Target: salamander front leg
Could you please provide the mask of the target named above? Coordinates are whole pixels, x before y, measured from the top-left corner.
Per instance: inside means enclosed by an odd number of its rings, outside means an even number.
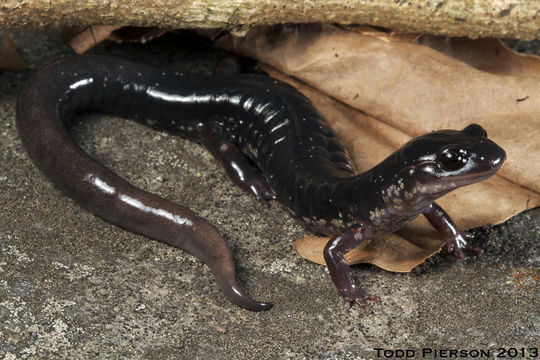
[[[423,213],[432,226],[441,233],[446,243],[448,252],[453,252],[459,259],[463,259],[467,257],[464,251],[471,251],[479,255],[483,252],[481,248],[472,246],[468,241],[473,239],[474,235],[466,231],[460,230],[455,224],[448,214],[436,203],[432,203]]]
[[[249,162],[245,156],[233,142],[216,132],[210,130],[209,134],[205,135],[202,140],[202,144],[209,150],[216,159],[220,161],[229,177],[236,185],[250,193],[265,206],[269,208],[269,201],[275,199],[275,194],[263,176],[257,173],[253,166]]]
[[[345,307],[349,308],[356,304],[367,313],[371,312],[370,308],[366,303],[367,300],[378,301],[379,297],[375,295],[369,294],[355,284],[351,276],[350,269],[343,256],[363,241],[373,236],[375,232],[372,226],[364,224],[356,224],[331,238],[325,247],[324,252],[324,258],[332,280],[345,302]]]

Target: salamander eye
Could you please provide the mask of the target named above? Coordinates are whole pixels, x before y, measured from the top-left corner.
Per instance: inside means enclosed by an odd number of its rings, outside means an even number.
[[[438,155],[438,159],[445,168],[449,170],[457,170],[464,166],[467,162],[469,157],[467,150],[459,147],[453,146],[449,146],[451,147],[446,147],[441,150]]]

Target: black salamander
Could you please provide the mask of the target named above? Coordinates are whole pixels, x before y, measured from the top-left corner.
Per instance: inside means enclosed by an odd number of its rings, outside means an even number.
[[[446,240],[448,250],[463,258],[468,250],[481,252],[467,243],[473,236],[457,228],[451,219],[433,200],[454,189],[486,179],[497,171],[505,159],[505,152],[489,139],[481,126],[473,124],[460,131],[442,130],[415,138],[374,168],[362,174],[355,174],[350,158],[333,131],[307,98],[291,86],[265,76],[249,74],[214,76],[189,75],[167,72],[116,58],[97,56],[80,56],[49,65],[31,78],[20,92],[17,105],[17,124],[21,138],[32,160],[57,187],[83,207],[113,224],[180,248],[196,256],[209,266],[225,294],[234,304],[249,310],[258,311],[270,308],[270,303],[255,301],[242,291],[235,280],[234,264],[226,242],[212,226],[188,209],[134,187],[85,153],[68,134],[67,125],[74,116],[83,112],[101,112],[134,119],[145,124],[200,142],[220,161],[233,181],[265,204],[275,198],[286,206],[316,232],[332,236],[323,253],[332,279],[347,306],[356,304],[368,312],[366,301],[378,299],[355,285],[343,255],[379,231],[392,231],[422,213]],[[255,164],[262,176],[250,164]]]

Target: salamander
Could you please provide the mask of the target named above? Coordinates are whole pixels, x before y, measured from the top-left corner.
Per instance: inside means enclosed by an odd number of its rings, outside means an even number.
[[[101,56],[79,56],[51,64],[30,78],[20,92],[17,103],[17,125],[21,139],[34,163],[59,189],[81,206],[107,221],[129,230],[180,248],[192,254],[209,266],[222,290],[231,302],[245,309],[256,311],[269,309],[272,304],[254,300],[237,285],[232,256],[224,239],[215,228],[187,208],[134,187],[84,152],[69,135],[68,126],[75,115],[85,112],[100,112],[133,119],[142,123],[201,143],[221,162],[232,181],[265,204],[274,199],[282,203],[311,229],[332,236],[324,250],[324,257],[332,280],[347,306],[356,305],[369,312],[368,300],[378,300],[377,296],[369,294],[356,285],[343,255],[379,231],[391,232],[422,213],[446,241],[447,249],[463,259],[466,251],[482,252],[468,243],[473,235],[457,228],[447,213],[435,203],[436,199],[454,189],[486,179],[500,168],[506,157],[504,150],[488,138],[486,132],[480,125],[472,124],[461,130],[440,130],[414,138],[371,170],[356,174],[348,153],[326,121],[307,98],[290,85],[260,74],[242,74],[211,76],[167,72],[121,59]]]

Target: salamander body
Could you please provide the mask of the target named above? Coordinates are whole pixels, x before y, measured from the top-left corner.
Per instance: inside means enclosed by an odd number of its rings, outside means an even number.
[[[233,181],[265,204],[274,197],[315,231],[332,236],[324,255],[333,281],[348,305],[356,304],[368,311],[366,300],[378,299],[355,286],[343,257],[345,253],[379,231],[393,231],[422,212],[442,234],[451,250],[463,258],[463,250],[472,249],[467,242],[471,235],[456,228],[449,216],[434,203],[435,199],[456,188],[482,180],[494,174],[506,158],[504,151],[491,140],[479,125],[470,125],[461,131],[443,130],[415,138],[368,172],[355,174],[350,158],[332,130],[307,98],[290,86],[266,76],[249,74],[214,76],[188,75],[166,72],[120,59],[97,56],[82,56],[54,63],[34,75],[21,90],[17,106],[17,123],[21,138],[32,160],[56,186],[82,206],[111,223],[183,249],[198,257],[210,267],[223,291],[233,303],[250,310],[266,310],[271,304],[253,300],[236,285],[233,261],[225,241],[213,227],[188,209],[134,187],[81,150],[68,133],[67,126],[74,116],[83,112],[101,112],[134,119],[150,126],[200,142],[222,163]]]

